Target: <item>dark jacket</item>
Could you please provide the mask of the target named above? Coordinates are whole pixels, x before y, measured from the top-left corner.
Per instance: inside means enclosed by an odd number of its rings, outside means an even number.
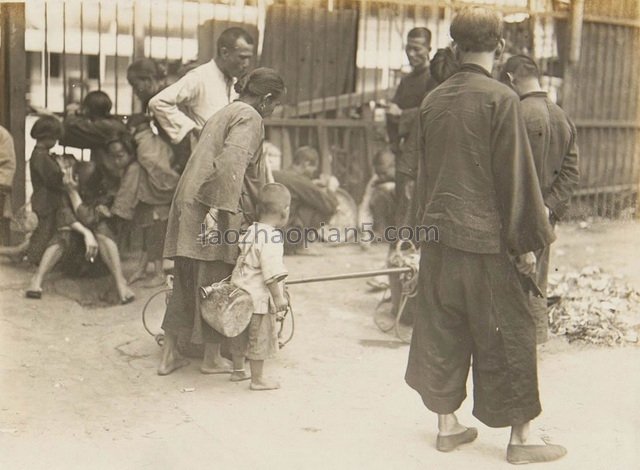
[[[95,162],[106,177],[117,178],[118,172],[107,157],[107,151],[106,144],[108,140],[120,134],[129,134],[125,125],[117,118],[112,116],[103,118],[91,119],[83,114],[71,114],[66,116],[63,122],[64,130],[64,135],[60,142],[61,145],[74,147],[84,149],[91,149],[91,161]]]
[[[413,149],[419,152],[419,173],[416,183],[417,221],[425,225],[438,227],[439,242],[460,250],[478,253],[498,253],[507,251],[514,256],[537,250],[551,243],[555,237],[546,215],[518,97],[511,89],[495,80],[480,66],[465,63],[462,69],[426,96],[420,110],[420,132]]]
[[[60,165],[56,162],[56,158],[63,158],[69,161],[69,166],[76,160],[71,156],[67,155],[63,156],[58,156],[50,155],[49,150],[41,147],[36,146],[32,153],[29,163],[33,192],[31,198],[31,202],[32,210],[40,217],[53,214],[63,206],[63,200],[66,196],[66,191],[63,182],[63,173]]]
[[[550,209],[554,217],[558,219],[562,218],[566,212],[571,197],[579,182],[578,149],[576,138],[577,131],[574,125],[563,110],[549,99],[546,92],[540,91],[527,94],[521,97],[521,106],[545,205]]]

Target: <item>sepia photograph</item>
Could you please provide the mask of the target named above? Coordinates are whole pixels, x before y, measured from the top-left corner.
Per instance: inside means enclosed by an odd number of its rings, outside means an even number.
[[[640,466],[640,0],[0,0],[0,468],[8,470],[497,470],[522,465],[553,470],[633,470]]]

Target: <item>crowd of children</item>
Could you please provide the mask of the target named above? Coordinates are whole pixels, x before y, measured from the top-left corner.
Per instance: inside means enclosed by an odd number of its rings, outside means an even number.
[[[108,272],[112,274],[121,303],[128,303],[135,299],[129,285],[145,277],[148,263],[153,262],[156,271],[150,285],[157,285],[162,282],[162,248],[167,216],[179,175],[172,167],[173,154],[170,145],[152,131],[149,118],[145,116],[133,116],[126,125],[118,118],[110,114],[112,105],[110,98],[103,91],[92,91],[84,98],[80,110],[68,114],[62,121],[53,115],[44,115],[37,120],[31,130],[31,136],[37,141],[29,161],[33,191],[30,204],[38,219],[38,224],[26,248],[26,258],[38,267],[26,292],[28,298],[38,299],[42,297],[42,283],[47,273],[57,266],[66,274],[83,277]],[[118,243],[125,231],[139,227],[143,235],[143,254],[136,272],[127,280],[123,274]],[[91,150],[91,157],[89,162],[77,161],[72,155],[51,153],[51,149],[57,144]]]

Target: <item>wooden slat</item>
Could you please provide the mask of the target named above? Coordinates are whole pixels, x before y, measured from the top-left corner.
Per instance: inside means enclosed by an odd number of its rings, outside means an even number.
[[[324,99],[316,99],[309,101],[302,101],[296,106],[287,106],[286,116],[290,117],[314,115],[323,111],[332,111],[340,109],[357,108],[375,99],[375,91],[361,93],[349,93],[338,96],[327,97]],[[385,93],[389,93],[391,90],[384,90]]]
[[[0,104],[1,114],[0,119],[2,124],[13,137],[16,155],[16,169],[13,183],[12,196],[12,207],[15,212],[25,204],[26,187],[25,129],[26,107],[26,67],[25,42],[25,5],[20,3],[0,4],[0,34],[2,34],[0,59],[4,68],[1,72],[2,87],[0,87]]]
[[[320,126],[325,127],[350,128],[365,128],[370,127],[374,124],[371,121],[344,119],[325,119],[327,118],[316,119],[274,118],[274,117],[265,119],[265,126],[270,127],[316,127]]]

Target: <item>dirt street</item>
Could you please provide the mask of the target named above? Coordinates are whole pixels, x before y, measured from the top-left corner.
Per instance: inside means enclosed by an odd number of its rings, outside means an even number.
[[[274,392],[250,392],[247,383],[230,383],[227,376],[204,376],[198,372],[198,361],[166,378],[155,375],[160,349],[142,327],[139,311],[154,289],[137,289],[138,300],[128,306],[90,309],[49,290],[40,302],[23,298],[23,290],[31,272],[5,264],[0,267],[0,376],[0,469],[306,469],[510,469],[504,458],[509,430],[486,428],[471,416],[471,399],[467,399],[459,414],[463,423],[479,427],[479,440],[446,455],[435,451],[436,418],[424,408],[418,395],[406,386],[403,379],[408,347],[378,330],[371,317],[379,295],[368,292],[365,280],[291,286],[296,322],[295,338],[268,367],[284,388]],[[609,349],[566,344],[564,338],[554,338],[541,349],[539,372],[543,413],[533,424],[533,434],[567,446],[570,454],[561,461],[536,467],[554,469],[640,469],[640,348],[634,345]],[[637,257],[638,223],[595,224],[581,230],[577,225],[561,226],[552,257],[552,267],[577,268],[592,264],[623,275],[640,291],[640,267]],[[380,245],[366,252],[355,246],[321,247],[322,257],[298,256],[285,259],[292,277],[348,272],[382,267],[386,250]],[[151,321],[160,316],[161,299]]]

